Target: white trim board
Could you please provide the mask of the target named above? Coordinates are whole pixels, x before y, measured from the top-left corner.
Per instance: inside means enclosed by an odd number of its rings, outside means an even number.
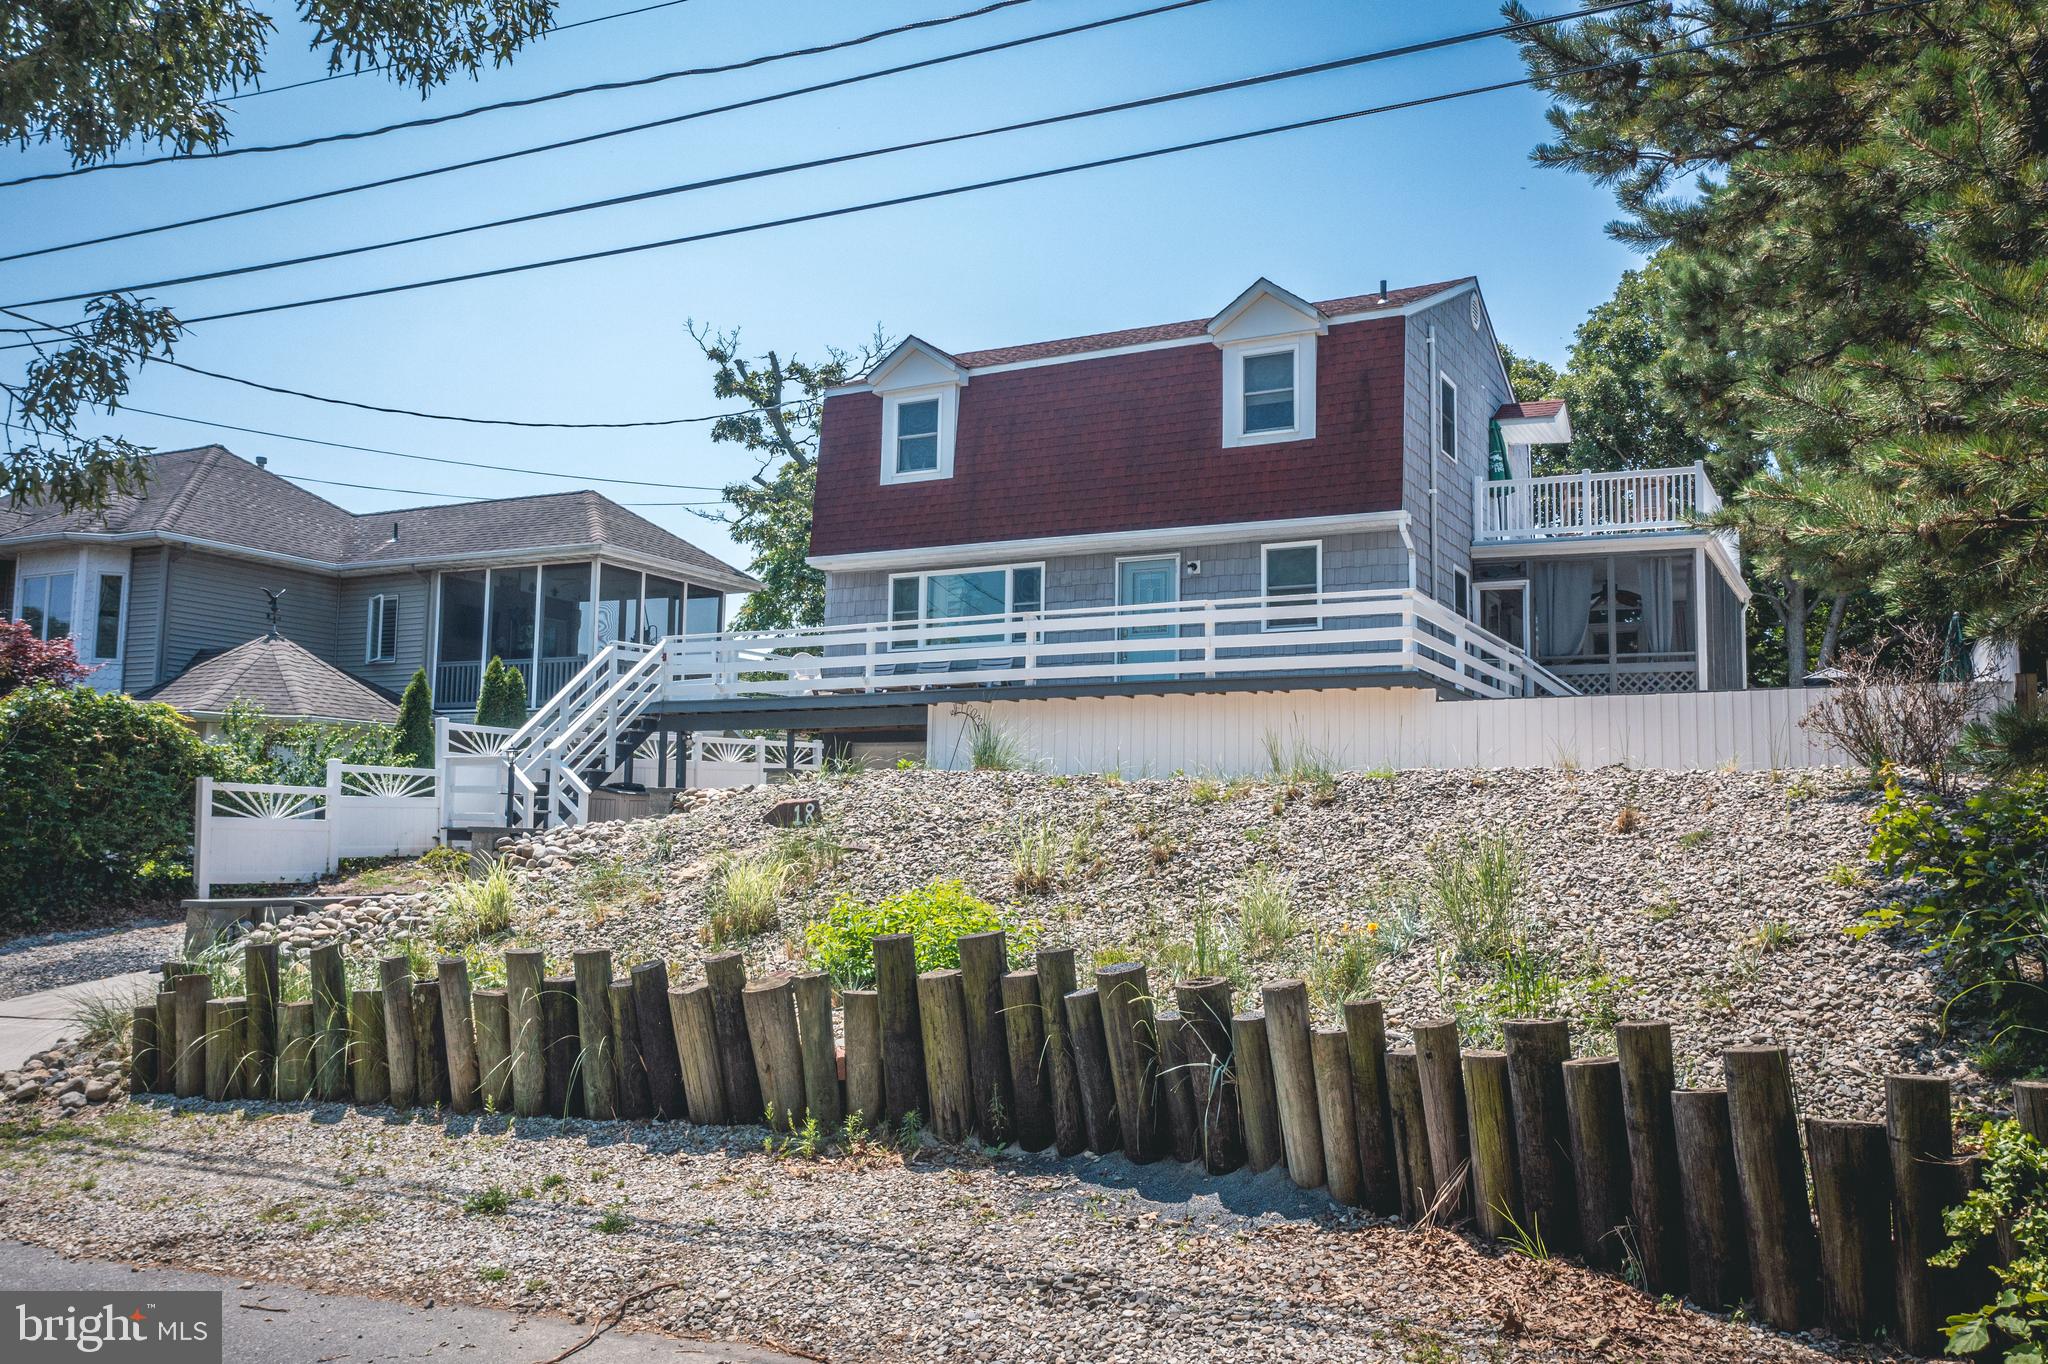
[[[806,561],[819,570],[842,572],[942,568],[975,563],[993,558],[1011,561],[1042,557],[1105,553],[1131,556],[1198,545],[1288,537],[1299,538],[1337,534],[1405,530],[1411,517],[1407,511],[1391,510],[1318,517],[1174,527],[811,556]]]

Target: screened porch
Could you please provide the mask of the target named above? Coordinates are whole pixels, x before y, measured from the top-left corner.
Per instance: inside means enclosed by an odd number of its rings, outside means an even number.
[[[1699,647],[1704,629],[1695,553],[1690,551],[1545,558],[1482,564],[1477,583],[1479,624],[1489,631],[1522,645],[1542,664],[1586,694],[1619,695],[1698,690],[1707,684]]]

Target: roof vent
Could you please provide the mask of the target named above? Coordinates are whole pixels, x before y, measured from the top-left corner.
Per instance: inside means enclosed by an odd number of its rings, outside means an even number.
[[[1379,283],[1379,301],[1381,305],[1385,305],[1388,300],[1388,284],[1387,280],[1383,278]]]
[[[267,456],[261,455],[254,456],[254,463],[259,469],[263,469],[267,467]]]
[[[396,543],[400,540],[399,528],[399,524],[395,519],[392,525],[390,539],[392,543]]]

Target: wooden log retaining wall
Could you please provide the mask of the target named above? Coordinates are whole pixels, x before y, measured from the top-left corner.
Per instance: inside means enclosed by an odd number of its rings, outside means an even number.
[[[1264,1010],[1240,1013],[1229,982],[1203,978],[1155,996],[1142,965],[1119,963],[1079,990],[1072,950],[1041,949],[1032,968],[1012,972],[999,934],[968,943],[973,969],[917,973],[908,938],[879,941],[877,986],[842,994],[843,1029],[824,976],[748,978],[737,953],[707,961],[707,979],[670,988],[666,966],[644,964],[616,980],[608,952],[577,952],[575,975],[545,976],[540,953],[506,952],[506,988],[471,990],[467,965],[452,957],[418,980],[402,956],[379,963],[379,988],[348,990],[335,956],[311,962],[312,999],[285,1002],[268,953],[248,954],[243,996],[209,998],[208,979],[186,963],[164,963],[164,989],[132,1012],[133,1090],[225,1099],[327,1100],[561,1116],[622,1115],[834,1131],[845,1117],[892,1129],[911,1114],[943,1142],[1006,1131],[1027,1150],[1122,1152],[1135,1160],[1175,1159],[1217,1173],[1273,1170],[1344,1203],[1582,1254],[1588,1263],[1717,1311],[1748,1300],[1770,1325],[1869,1339],[1885,1333],[1924,1353],[1941,1345],[1940,1324],[1980,1287],[1965,1271],[1935,1271],[1925,1260],[1944,1245],[1939,1212],[1961,1199],[1968,1174],[1954,1147],[1949,1082],[1938,1077],[1889,1076],[1884,1123],[1799,1119],[1782,1047],[1729,1047],[1723,1089],[1675,1089],[1669,1024],[1647,1019],[1617,1026],[1618,1055],[1572,1058],[1565,1022],[1521,1019],[1504,1025],[1506,1052],[1462,1050],[1455,1022],[1425,1019],[1411,1026],[1416,1045],[1390,1047],[1379,1001],[1350,1001],[1341,1027],[1313,1028],[1301,981],[1272,981],[1259,992]],[[2048,1132],[2048,1085],[2019,1085],[2014,1102],[2029,1131]]]

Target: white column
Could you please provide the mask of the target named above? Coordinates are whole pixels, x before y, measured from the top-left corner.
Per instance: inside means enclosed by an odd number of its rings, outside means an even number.
[[[193,872],[195,897],[201,899],[211,898],[210,842],[207,833],[211,812],[214,783],[211,777],[201,776],[197,779],[195,792],[194,847]]]
[[[327,762],[323,814],[328,836],[327,840],[326,871],[331,875],[338,871],[339,849],[341,841],[339,800],[342,782],[342,760],[331,758]]]
[[[1693,576],[1693,593],[1695,598],[1697,690],[1706,691],[1709,687],[1709,651],[1706,571],[1707,557],[1703,547],[1696,547],[1694,551]]]

